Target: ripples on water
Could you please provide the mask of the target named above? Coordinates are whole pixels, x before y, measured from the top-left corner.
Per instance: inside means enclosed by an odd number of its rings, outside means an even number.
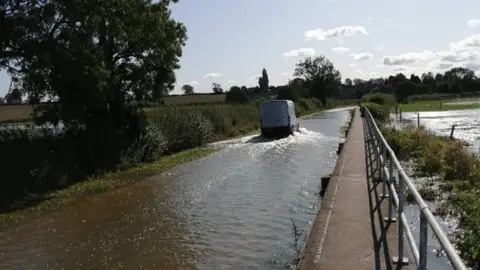
[[[47,265],[55,269],[172,269],[281,269],[294,258],[291,217],[295,220],[300,229],[310,230],[317,208],[320,178],[332,171],[336,157],[336,150],[340,128],[348,115],[347,110],[318,115],[301,122],[302,129],[293,136],[277,140],[268,140],[255,135],[211,145],[221,149],[213,155],[181,166],[148,180],[120,189],[112,191],[70,207],[55,215],[40,218],[36,222],[0,235],[0,269],[45,269]]]

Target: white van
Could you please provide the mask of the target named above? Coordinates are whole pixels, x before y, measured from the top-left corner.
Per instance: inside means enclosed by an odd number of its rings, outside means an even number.
[[[270,100],[261,103],[259,108],[260,114],[260,122],[261,132],[262,136],[268,137],[275,136],[287,136],[299,130],[299,121],[295,111],[295,106],[293,101],[289,100]]]

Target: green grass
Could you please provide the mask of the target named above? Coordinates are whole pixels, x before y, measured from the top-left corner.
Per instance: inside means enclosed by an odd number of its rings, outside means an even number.
[[[128,170],[110,173],[84,181],[66,188],[48,194],[42,198],[38,198],[39,203],[31,207],[7,213],[0,214],[0,228],[22,220],[28,217],[36,217],[44,213],[54,211],[79,200],[94,195],[138,181],[143,180],[151,176],[156,175],[181,164],[186,163],[211,154],[217,150],[209,148],[194,148],[164,157],[155,162],[147,164],[142,164]]]
[[[400,109],[404,112],[409,112],[432,111],[441,111],[456,110],[475,109],[480,108],[480,103],[460,104],[447,104],[453,102],[474,101],[470,99],[453,99],[451,100],[436,100],[418,101],[407,104],[401,104]]]

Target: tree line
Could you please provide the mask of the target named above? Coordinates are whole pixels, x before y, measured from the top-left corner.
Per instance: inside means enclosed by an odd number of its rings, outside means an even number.
[[[394,95],[398,102],[406,103],[413,99],[430,99],[451,97],[457,95],[467,95],[480,93],[480,78],[475,75],[474,71],[461,67],[454,67],[443,73],[424,72],[421,76],[412,73],[409,77],[402,73],[385,77],[372,78],[367,80],[357,78],[353,79],[347,78],[342,82],[340,73],[326,57],[322,56],[309,57],[296,64],[294,79],[289,80],[287,84],[279,86],[272,86],[268,84],[268,74],[265,67],[262,71],[262,75],[259,79],[258,86],[251,87],[241,86],[231,86],[227,92],[214,90],[223,88],[217,83],[213,83],[212,88],[214,93],[226,93],[226,103],[246,103],[258,96],[296,100],[300,98],[318,98],[324,102],[327,98],[344,99],[361,99],[368,93],[385,93]],[[182,86],[185,95],[194,94],[194,87],[187,84]]]

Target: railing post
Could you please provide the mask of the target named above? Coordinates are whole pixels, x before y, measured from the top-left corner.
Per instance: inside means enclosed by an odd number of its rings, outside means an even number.
[[[393,263],[399,265],[409,265],[408,257],[404,257],[404,225],[402,219],[402,215],[404,210],[405,198],[405,180],[401,174],[399,174],[399,193],[398,191],[399,202],[397,214],[397,221],[398,234],[397,232],[398,240],[397,238],[398,244],[398,256],[394,256],[392,259]]]
[[[388,180],[384,171],[382,174],[383,185],[382,183],[382,193],[381,198],[388,198],[389,196],[389,194],[387,192],[387,183],[389,180],[389,178]],[[381,145],[382,155],[384,163],[387,161],[387,148],[382,141]],[[382,164],[382,172],[384,169],[385,164]],[[391,177],[390,175],[389,177]]]
[[[419,250],[419,264],[417,269],[420,270],[426,270],[427,268],[427,258],[428,252],[427,248],[428,240],[428,222],[426,217],[424,213],[424,209],[420,209],[420,232],[419,239],[420,237]]]
[[[388,215],[384,220],[384,221],[389,222],[396,222],[397,218],[393,217],[393,206],[394,200],[392,195],[391,194],[391,188],[395,188],[395,177],[393,176],[394,172],[393,156],[390,156],[389,161],[390,161],[389,166],[389,179],[387,179],[389,199],[388,202]]]

